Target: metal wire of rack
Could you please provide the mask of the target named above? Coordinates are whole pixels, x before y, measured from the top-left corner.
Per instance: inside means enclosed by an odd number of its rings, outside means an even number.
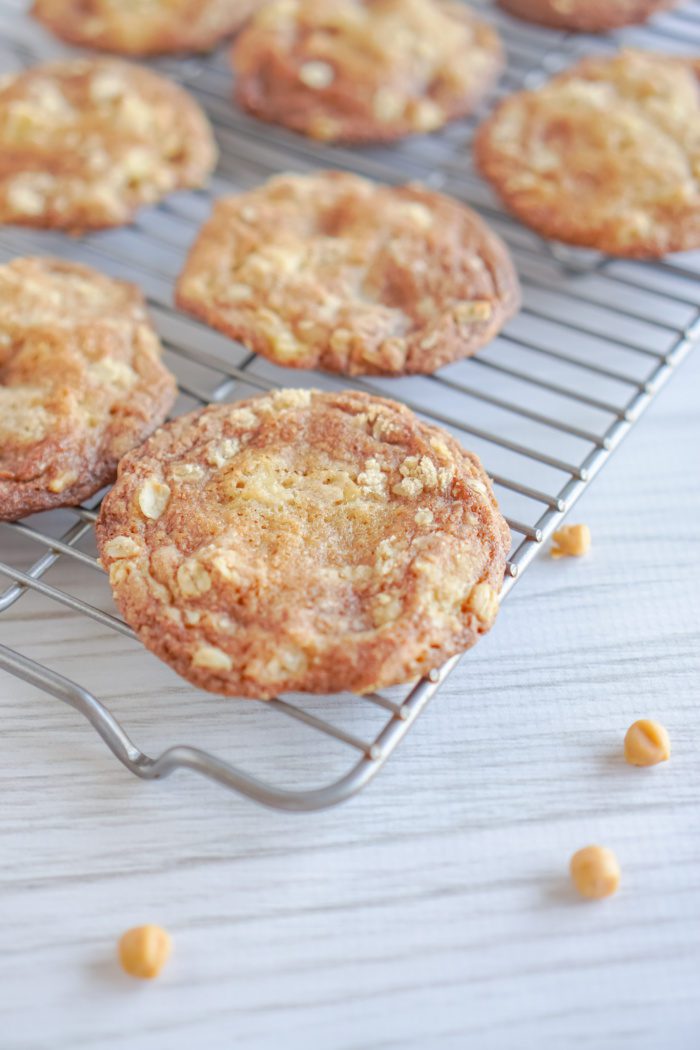
[[[397,397],[430,421],[441,423],[479,452],[493,478],[514,537],[503,592],[504,597],[691,348],[700,331],[700,252],[651,264],[610,259],[545,243],[507,217],[471,169],[468,148],[476,120],[455,123],[440,134],[387,148],[353,149],[327,147],[253,121],[232,106],[225,53],[202,59],[165,60],[156,64],[196,93],[212,119],[222,148],[222,163],[209,191],[178,195],[141,215],[135,227],[72,241],[53,234],[6,228],[0,230],[0,262],[19,254],[54,253],[141,283],[181,388],[177,411],[212,402],[229,401],[281,385],[352,386]],[[337,377],[281,370],[175,311],[171,304],[172,284],[213,196],[255,185],[276,171],[343,167],[390,183],[417,177],[476,206],[508,242],[520,274],[526,302],[521,313],[493,343],[471,359],[445,368],[436,376],[340,382]],[[152,759],[134,743],[107,707],[91,691],[21,652],[0,643],[0,667],[79,710],[130,772],[150,780],[186,767],[273,808],[311,811],[348,799],[373,779],[459,660],[455,658],[403,695],[395,690],[347,699],[353,711],[371,708],[383,717],[378,731],[361,733],[312,710],[308,698],[270,701],[256,706],[294,721],[356,753],[349,765],[316,787],[287,787],[193,746],[174,746]],[[109,605],[108,586],[89,544],[98,502],[2,527],[9,559],[0,561],[0,575],[9,582],[0,596],[0,616],[32,594],[95,622],[105,633],[136,641],[128,625],[100,605]],[[633,28],[606,38],[575,37],[518,22],[483,5],[483,14],[497,22],[508,51],[508,69],[494,97],[537,81],[586,51],[627,43],[675,52],[700,42],[700,4],[690,4],[655,20],[653,27]],[[24,0],[0,0],[0,74],[66,52],[26,18]],[[54,568],[69,565],[69,583],[50,582]],[[86,589],[77,579],[84,569],[93,581]],[[29,549],[39,554],[21,567]]]

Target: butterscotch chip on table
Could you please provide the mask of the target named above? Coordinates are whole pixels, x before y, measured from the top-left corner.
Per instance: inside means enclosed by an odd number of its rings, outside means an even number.
[[[605,846],[591,845],[578,850],[572,857],[570,863],[570,874],[574,887],[582,897],[592,900],[600,900],[612,895],[618,891],[621,875],[620,867],[614,852]]]
[[[148,436],[164,419],[176,396],[174,379],[161,362],[161,345],[148,319],[142,295],[135,286],[107,277],[85,267],[49,258],[23,258],[0,267],[0,520],[15,520],[37,511],[78,504],[115,478],[118,459]]]
[[[190,51],[207,51],[238,30],[248,17],[261,6],[262,0],[141,0],[137,4],[116,0],[34,0],[33,15],[60,38],[74,44],[134,56],[143,56]]]
[[[172,944],[170,936],[166,930],[154,924],[149,924],[133,928],[124,933],[118,942],[118,955],[123,970],[131,976],[146,980],[154,979],[158,976],[167,962],[172,950]]]
[[[3,79],[0,85],[0,223],[65,229],[73,233],[129,223],[141,205],[156,202],[176,189],[201,186],[216,163],[217,151],[208,121],[194,100],[176,84],[145,69],[114,59],[78,59],[37,66]]]
[[[469,207],[417,185],[388,188],[349,174],[324,172],[308,176],[284,175],[251,192],[219,200],[197,240],[177,285],[178,305],[280,365],[307,369],[316,367],[348,375],[430,373],[445,364],[470,355],[495,336],[520,305],[519,283],[505,245]]]
[[[366,691],[412,680],[473,645],[494,624],[511,536],[479,460],[442,430],[424,423],[401,404],[360,393],[282,390],[232,405],[214,406],[170,422],[121,462],[117,482],[104,501],[97,526],[98,546],[120,611],[148,648],[196,686],[218,693],[263,699],[292,690],[311,692]]]
[[[627,25],[643,23],[656,13],[676,6],[677,0],[498,0],[502,8],[522,19],[556,28],[584,32],[604,32]]]
[[[274,0],[249,22],[237,39],[233,53],[237,102],[259,118],[283,125],[317,139],[329,141],[382,141],[434,130],[454,119],[469,114],[494,84],[503,66],[502,46],[495,31],[475,17],[465,4],[441,0],[280,0]]]
[[[536,90],[520,92],[504,100],[476,134],[475,153],[478,166],[515,216],[545,237],[626,257],[655,257],[700,246],[700,101],[698,60],[627,49],[612,57],[589,57]]]
[[[640,766],[652,766],[668,760],[671,754],[671,747],[669,735],[664,726],[658,722],[648,719],[641,719],[634,722],[627,731],[624,741],[624,753],[626,761],[631,765]]]

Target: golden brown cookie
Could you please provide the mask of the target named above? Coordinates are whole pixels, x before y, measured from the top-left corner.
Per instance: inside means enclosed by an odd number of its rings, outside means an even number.
[[[476,164],[516,216],[545,237],[628,257],[657,257],[669,252],[700,247],[700,101],[697,60],[625,49],[613,57],[588,58],[536,90],[520,92],[507,98],[480,128],[475,141]]]
[[[177,85],[147,70],[115,59],[84,60],[80,59],[37,66],[0,82],[0,222],[67,229],[74,232],[129,223],[140,205],[157,201],[178,188],[201,186],[216,163],[216,148],[207,119],[192,98]]]
[[[604,32],[627,25],[642,23],[658,12],[675,6],[678,0],[499,0],[500,6],[512,14],[525,20],[557,28],[583,32]]]
[[[262,0],[141,0],[137,4],[116,0],[34,0],[33,15],[62,39],[75,44],[117,53],[140,56],[189,51],[205,51],[215,47],[218,42],[234,33],[261,4]]]
[[[389,140],[441,127],[450,120],[470,113],[498,78],[503,62],[501,43],[495,31],[477,19],[465,4],[442,0],[292,0],[274,0],[246,25],[236,42],[232,58],[237,77],[236,96],[240,104],[261,119],[279,123],[318,139],[333,141]]]
[[[323,172],[308,176],[281,175],[253,192],[219,200],[200,234],[177,285],[178,305],[282,366],[323,369],[351,375],[429,373],[447,363],[469,355],[493,338],[519,307],[519,283],[505,245],[469,207],[417,185],[387,187],[341,172]]]
[[[15,520],[31,513],[56,507],[75,505],[114,479],[118,460],[151,433],[162,422],[176,395],[174,379],[161,362],[161,346],[149,322],[141,293],[135,286],[117,281],[82,266],[49,258],[22,258],[0,267],[0,520]]]
[[[425,424],[401,404],[359,393],[283,390],[232,405],[213,406],[171,422],[121,462],[117,482],[104,501],[97,527],[98,546],[119,609],[147,647],[198,687],[223,694],[265,698],[293,690],[311,692],[366,691],[416,678],[474,644],[494,621],[511,537],[480,462],[444,431]]]

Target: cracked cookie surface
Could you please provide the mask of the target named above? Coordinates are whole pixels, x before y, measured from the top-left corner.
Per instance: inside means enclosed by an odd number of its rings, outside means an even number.
[[[627,25],[643,23],[656,13],[676,6],[677,0],[498,0],[501,7],[520,18],[555,28],[584,32],[603,32]]]
[[[77,504],[114,479],[119,458],[148,436],[163,420],[175,397],[174,379],[161,362],[161,345],[147,318],[142,294],[136,287],[104,276],[83,266],[47,258],[21,258],[0,267],[0,520],[14,520],[38,511]]]
[[[468,114],[493,85],[503,67],[502,47],[495,31],[475,17],[464,4],[440,0],[300,0],[274,0],[249,22],[236,41],[232,57],[237,76],[236,95],[239,104],[263,120],[279,123],[317,139],[329,141],[381,141],[437,129],[450,120]]]
[[[175,189],[201,186],[216,163],[217,150],[207,119],[192,98],[176,84],[141,67],[113,59],[76,59],[34,67],[0,81],[0,222],[80,231],[129,223],[141,205],[156,202]]]
[[[404,406],[360,393],[283,390],[235,404],[213,406],[167,424],[120,464],[118,480],[103,503],[97,527],[98,546],[119,609],[147,647],[195,685],[217,693],[264,698],[292,690],[311,692],[366,691],[416,678],[474,644],[495,620],[511,536],[479,460],[443,431],[423,423]]]
[[[520,306],[518,279],[505,246],[475,212],[460,203],[416,185],[388,188],[346,173],[324,172],[308,176],[280,176],[251,192],[219,200],[199,236],[178,282],[177,301],[182,308],[285,367],[319,368],[348,375],[430,373],[445,364],[471,354],[492,339]]]
[[[696,60],[627,49],[613,57],[586,59],[536,90],[517,93],[504,100],[476,134],[475,149],[477,165],[516,217],[546,237],[627,257],[655,257],[700,246],[700,63]]]
[[[262,0],[140,0],[137,4],[114,0],[34,0],[33,15],[60,38],[75,44],[127,55],[142,56],[191,51],[205,51],[215,47],[218,42],[234,33],[261,4]]]

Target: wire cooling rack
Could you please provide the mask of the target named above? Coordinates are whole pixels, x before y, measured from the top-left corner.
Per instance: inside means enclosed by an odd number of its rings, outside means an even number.
[[[256,122],[233,108],[226,53],[207,58],[159,61],[155,65],[193,90],[210,115],[222,148],[222,161],[209,192],[181,194],[142,214],[136,227],[92,236],[77,242],[56,235],[5,228],[0,231],[0,262],[19,254],[54,253],[138,282],[145,291],[181,391],[177,412],[205,403],[234,400],[281,385],[352,386],[399,398],[427,419],[440,423],[481,455],[494,482],[514,537],[502,596],[509,590],[687,353],[700,330],[700,252],[649,264],[612,259],[546,244],[507,217],[471,168],[469,147],[476,120],[456,123],[439,134],[386,148],[352,149],[323,146]],[[281,370],[176,312],[172,306],[173,281],[214,196],[255,185],[276,171],[311,169],[336,166],[390,182],[419,178],[476,206],[508,242],[521,277],[525,303],[522,312],[488,348],[432,377],[341,382],[334,377]],[[311,787],[295,773],[290,786],[274,773],[263,777],[195,746],[172,746],[153,759],[136,746],[104,703],[85,687],[16,650],[0,644],[0,667],[81,711],[127,769],[147,780],[187,767],[265,804],[287,810],[313,810],[341,802],[364,787],[378,772],[455,665],[457,657],[407,691],[393,690],[362,697],[279,699],[261,704],[216,702],[217,740],[253,732],[252,720],[276,717],[277,733],[290,734],[290,719],[310,731],[296,751],[297,767],[314,766]],[[92,622],[90,644],[103,651],[113,639],[126,639],[130,659],[147,661],[152,677],[166,671],[140,647],[131,630],[112,613],[107,581],[95,558],[92,536],[98,500],[78,508],[34,517],[0,529],[1,616],[32,598]],[[483,14],[497,23],[508,50],[508,68],[493,98],[533,84],[587,52],[628,44],[682,53],[700,45],[700,4],[689,4],[654,21],[653,27],[633,28],[606,38],[576,37],[519,23],[484,4]],[[0,0],[0,74],[67,52],[27,18],[23,0]],[[187,713],[202,711],[205,699],[187,687]],[[329,759],[321,739],[341,752],[338,761]]]

